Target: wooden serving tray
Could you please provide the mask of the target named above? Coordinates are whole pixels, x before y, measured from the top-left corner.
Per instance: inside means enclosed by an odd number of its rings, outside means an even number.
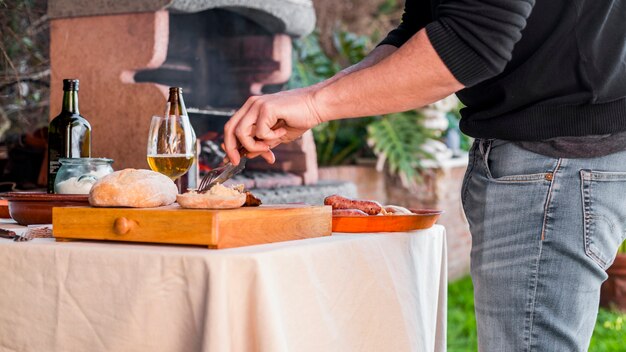
[[[196,245],[201,245],[216,249],[326,236],[331,235],[332,215],[331,206],[285,205],[272,205],[256,207],[247,207],[227,210],[183,209],[176,204],[172,206],[155,208],[111,208],[75,207],[53,208],[53,235],[59,241],[80,239]]]

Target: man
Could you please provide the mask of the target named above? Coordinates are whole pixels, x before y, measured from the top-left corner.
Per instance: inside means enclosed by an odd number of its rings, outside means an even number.
[[[626,232],[626,138],[626,0],[407,0],[402,22],[364,61],[313,87],[250,98],[225,126],[225,146],[229,159],[238,163],[237,143],[273,162],[270,147],[295,139],[305,131],[325,121],[394,112],[421,107],[456,92],[467,107],[462,112],[461,129],[475,139],[461,193],[473,238],[471,270],[474,285],[480,351],[584,351],[588,346],[597,313],[600,286]],[[284,127],[273,127],[282,119]]]

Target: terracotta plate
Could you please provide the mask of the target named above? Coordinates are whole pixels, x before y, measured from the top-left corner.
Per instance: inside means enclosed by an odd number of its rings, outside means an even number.
[[[416,210],[410,209],[415,214],[411,215],[348,216],[333,216],[332,223],[332,232],[357,233],[384,232],[405,232],[414,230],[430,228],[444,211],[436,210],[430,210],[424,209]]]
[[[1,200],[0,201],[0,218],[10,218],[10,216],[8,208],[8,201],[3,199]]]
[[[79,206],[84,206],[89,205],[88,199],[88,195],[81,195],[53,194],[29,192],[8,192],[0,194],[0,197],[8,201],[8,208],[10,216],[17,222],[22,225],[39,224],[52,224],[52,207]]]

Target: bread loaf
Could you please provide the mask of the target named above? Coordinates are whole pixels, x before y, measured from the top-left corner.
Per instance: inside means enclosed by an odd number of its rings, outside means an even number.
[[[102,178],[93,185],[89,194],[89,201],[92,206],[103,207],[157,207],[171,204],[175,202],[178,191],[177,187],[173,181],[168,177],[154,171],[139,169],[125,169],[120,171],[117,171]]]

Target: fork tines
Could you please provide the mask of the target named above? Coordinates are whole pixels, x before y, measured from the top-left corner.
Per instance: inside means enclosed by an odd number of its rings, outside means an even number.
[[[219,167],[210,171],[206,174],[203,177],[198,187],[197,193],[203,193],[207,191],[209,186],[216,178],[226,167],[226,165]]]

